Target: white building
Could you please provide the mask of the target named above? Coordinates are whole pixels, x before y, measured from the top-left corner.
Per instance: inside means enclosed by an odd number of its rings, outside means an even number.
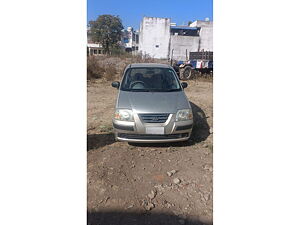
[[[90,55],[100,55],[104,54],[104,51],[101,45],[101,44],[92,43],[88,43],[87,46],[87,54]]]
[[[168,58],[172,58],[176,60],[187,60],[190,52],[200,51],[199,50],[200,37],[199,35],[200,29],[196,27],[182,26],[171,26],[170,30],[171,34],[170,39],[170,53],[168,57]]]
[[[197,20],[190,24],[190,27],[196,27],[201,28],[200,31],[200,38],[201,40],[199,48],[200,50],[209,51],[213,51],[213,22],[206,19],[206,21]]]
[[[176,26],[176,24],[171,22],[169,18],[143,17],[140,27],[140,31],[139,52],[144,55],[148,55],[153,58],[168,59],[172,58],[178,60],[185,60],[189,57],[189,52],[204,51],[213,51],[213,39],[213,23],[210,21],[202,21],[198,20],[190,24],[190,26]]]
[[[121,43],[123,47],[124,47],[126,52],[130,52],[135,53],[138,51],[139,43],[139,32],[134,30],[132,27],[128,27],[126,31],[125,29],[122,33],[122,38]]]
[[[168,58],[170,50],[170,19],[168,18],[145,17],[144,17],[140,25],[140,30],[139,51],[144,55],[149,55],[150,57],[157,58]]]
[[[90,29],[90,27],[87,27],[87,55],[99,55],[104,54],[104,51],[101,44],[99,43],[94,43],[92,40],[92,35]]]

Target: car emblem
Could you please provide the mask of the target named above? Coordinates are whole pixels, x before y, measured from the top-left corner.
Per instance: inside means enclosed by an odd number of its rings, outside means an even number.
[[[157,117],[153,117],[152,120],[154,121],[158,121],[160,119]]]

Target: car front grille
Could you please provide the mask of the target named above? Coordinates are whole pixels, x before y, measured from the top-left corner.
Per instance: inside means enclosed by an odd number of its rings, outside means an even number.
[[[139,114],[140,117],[143,122],[148,123],[165,123],[168,118],[169,114],[165,113],[161,113],[159,114]]]

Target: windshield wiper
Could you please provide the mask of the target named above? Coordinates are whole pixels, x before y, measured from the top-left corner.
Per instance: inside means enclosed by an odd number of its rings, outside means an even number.
[[[131,89],[128,91],[137,92],[150,92],[150,90],[146,89]]]
[[[180,91],[180,89],[149,89],[150,92],[167,92]]]

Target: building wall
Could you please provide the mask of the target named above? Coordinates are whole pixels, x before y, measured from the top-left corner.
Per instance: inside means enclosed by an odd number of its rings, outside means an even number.
[[[186,50],[189,57],[189,52],[194,51],[213,51],[213,21],[204,21],[196,20],[195,22],[191,23],[189,27],[196,27],[200,28],[199,36],[190,36],[172,35],[170,31],[172,27],[169,18],[144,17],[142,21],[140,26],[139,45],[139,52],[144,55],[148,55],[154,58],[164,58],[170,59],[173,48],[173,59],[178,60],[186,60]]]
[[[101,45],[99,44],[92,43],[88,43],[87,45],[87,49],[88,55],[97,55],[104,54],[104,51]]]
[[[170,47],[171,55],[172,53],[172,49],[174,49],[172,58],[176,60],[186,60],[186,53],[188,58],[189,56],[189,52],[194,51],[198,51],[200,38],[199,36],[185,36],[175,35],[171,35]]]
[[[213,22],[211,21],[202,21],[198,20],[189,25],[191,26],[189,27],[200,27],[200,47],[199,51],[203,50],[206,51],[213,51]]]
[[[168,18],[145,17],[144,17],[142,21],[140,26],[139,47],[139,51],[144,55],[148,54],[150,57],[163,59],[164,58],[169,58],[170,42],[170,19]]]

